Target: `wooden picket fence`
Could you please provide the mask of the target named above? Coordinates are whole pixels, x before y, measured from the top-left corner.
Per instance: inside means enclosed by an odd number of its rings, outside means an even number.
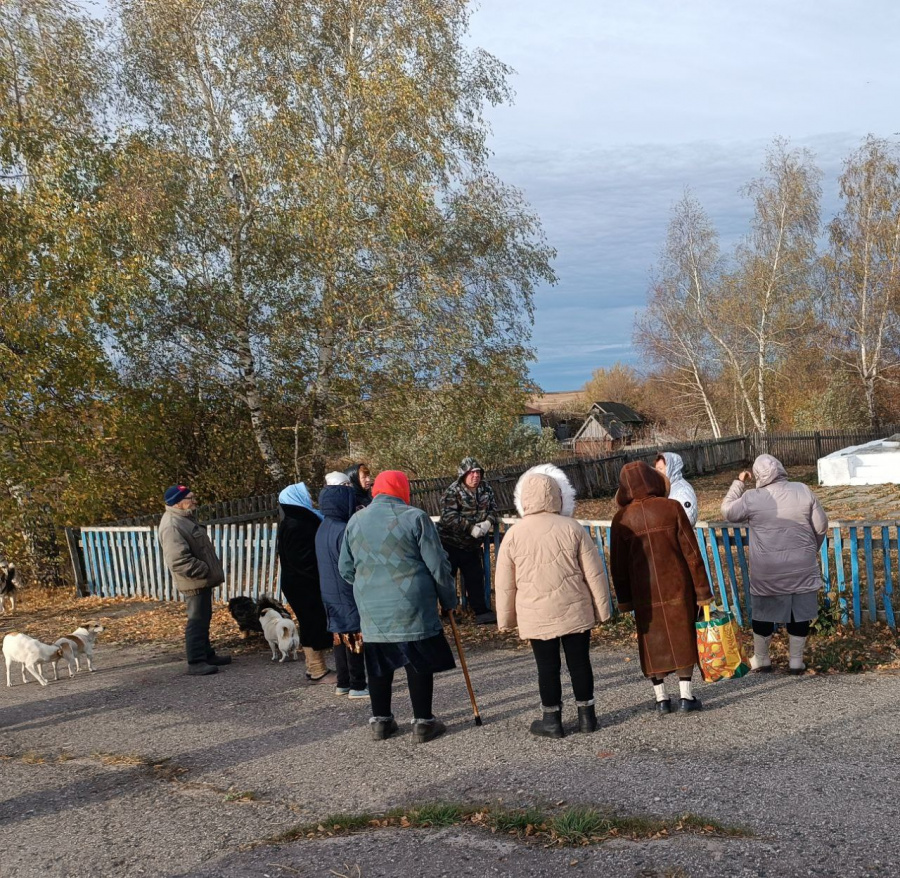
[[[900,425],[886,425],[876,429],[838,430],[827,430],[804,432],[753,434],[747,435],[747,460],[751,461],[760,454],[767,453],[776,457],[786,466],[813,465],[822,457],[845,448],[888,437],[900,431]]]
[[[838,521],[830,523],[821,554],[826,606],[832,606],[842,623],[856,627],[881,620],[896,629],[893,601],[893,581],[898,570],[898,521]],[[156,526],[90,527],[81,529],[78,545],[83,564],[87,593],[100,596],[144,597],[165,601],[181,599],[164,564]],[[225,569],[225,584],[217,596],[222,601],[241,594],[256,597],[265,592],[280,597],[278,560],[276,549],[276,525],[268,521],[207,525],[207,531]],[[740,625],[749,625],[752,601],[749,591],[747,529],[720,522],[699,522],[695,530],[717,603],[733,613]],[[486,594],[490,602],[494,563],[503,535],[517,519],[505,517],[491,539],[485,542]],[[595,542],[608,574],[610,534],[610,521],[580,521]]]

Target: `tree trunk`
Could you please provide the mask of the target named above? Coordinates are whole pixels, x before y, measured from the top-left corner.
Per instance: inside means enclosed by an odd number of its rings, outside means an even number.
[[[869,420],[869,425],[872,429],[878,426],[875,402],[875,381],[874,376],[864,376],[864,384],[867,412]]]
[[[263,409],[258,372],[250,343],[249,332],[241,329],[237,335],[242,394],[250,415],[254,437],[269,475],[278,485],[283,486],[287,483],[287,476],[277,452],[271,440]]]
[[[312,403],[312,449],[310,479],[312,484],[317,487],[324,485],[327,450],[329,403],[331,392],[331,375],[334,356],[334,334],[329,325],[320,333],[319,343],[318,367]],[[323,319],[328,321],[327,307],[332,298],[327,291],[323,301]]]

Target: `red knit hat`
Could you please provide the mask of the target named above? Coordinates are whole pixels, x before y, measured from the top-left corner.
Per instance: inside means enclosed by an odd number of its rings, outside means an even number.
[[[386,494],[402,500],[405,504],[410,504],[410,487],[408,477],[401,471],[383,471],[376,477],[372,489],[372,494],[373,498],[381,494]]]

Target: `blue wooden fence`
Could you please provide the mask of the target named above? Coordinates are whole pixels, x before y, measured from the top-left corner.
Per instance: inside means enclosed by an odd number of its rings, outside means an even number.
[[[181,600],[180,595],[173,585],[170,573],[164,564],[156,526],[132,527],[86,527],[81,529],[80,546],[84,563],[86,586],[91,595],[132,597],[141,596],[158,600]],[[276,549],[276,526],[268,522],[249,522],[238,524],[207,525],[207,531],[219,556],[222,560],[225,573],[225,584],[216,596],[223,601],[242,594],[256,597],[263,592],[280,595],[278,559]]]
[[[842,623],[858,627],[867,622],[884,621],[893,629],[896,625],[893,603],[893,580],[898,569],[898,522],[832,521],[820,553],[827,604],[834,605]],[[155,527],[88,527],[81,530],[80,547],[84,563],[87,589],[91,595],[132,597],[141,596],[158,600],[180,600],[164,562]],[[222,601],[241,594],[257,597],[263,591],[280,597],[275,523],[268,522],[210,525],[206,528],[225,569],[225,586],[216,596]],[[748,625],[751,617],[751,597],[749,593],[747,529],[718,522],[700,523],[696,527],[698,541],[717,602],[734,614],[741,625]],[[609,521],[580,521],[597,545],[608,574],[610,527]],[[517,519],[505,518],[492,540],[485,543],[486,594],[491,599],[493,562],[504,533]]]

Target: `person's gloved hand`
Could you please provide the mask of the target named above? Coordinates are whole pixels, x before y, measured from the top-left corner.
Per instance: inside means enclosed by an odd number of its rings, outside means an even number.
[[[474,525],[473,525],[470,532],[473,538],[480,539],[484,537],[491,529],[491,521],[486,520]]]

